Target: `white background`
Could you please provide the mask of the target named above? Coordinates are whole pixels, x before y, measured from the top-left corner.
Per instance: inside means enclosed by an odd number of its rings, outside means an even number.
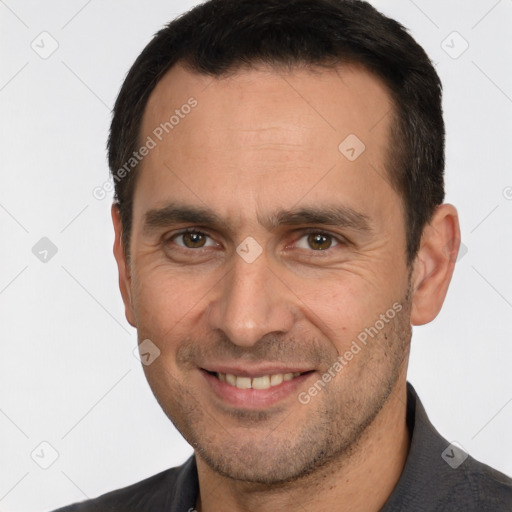
[[[0,511],[42,511],[121,487],[183,462],[192,451],[163,414],[146,383],[140,364],[131,352],[136,346],[136,332],[125,322],[112,251],[113,232],[109,214],[111,196],[101,201],[92,197],[92,189],[108,180],[105,149],[111,109],[127,69],[160,26],[197,2],[193,1],[34,1],[0,1],[1,73],[0,246]],[[458,206],[467,254],[459,260],[444,309],[434,323],[414,330],[409,378],[422,399],[433,423],[449,441],[457,440],[474,457],[512,475],[512,269],[512,147],[511,0],[451,1],[375,0],[374,5],[406,26],[433,59],[444,85],[444,102],[447,131],[447,201]],[[30,46],[46,30],[60,47],[44,60]],[[35,257],[31,248],[43,237],[48,237],[59,250],[46,264]],[[59,457],[48,469],[42,469],[30,456],[35,449],[49,464],[54,449]],[[457,31],[470,47],[456,59],[465,41],[451,32]]]

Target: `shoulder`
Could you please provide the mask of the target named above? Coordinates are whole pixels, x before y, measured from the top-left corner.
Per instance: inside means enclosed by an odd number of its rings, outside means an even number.
[[[431,482],[430,489],[432,496],[431,500],[432,507],[428,510],[445,511],[462,510],[478,512],[512,512],[512,479],[500,472],[476,460],[468,455],[466,460],[456,469],[446,468],[439,470],[439,477],[437,482]]]
[[[410,450],[401,476],[392,494],[381,512],[394,512],[398,510],[435,511],[437,512],[459,510],[479,512],[512,512],[512,479],[502,473],[471,457],[457,446],[443,438],[431,423],[420,400],[413,387],[409,383],[407,403],[407,421],[411,434]]]
[[[195,460],[193,456],[181,466],[168,469],[143,480],[123,488],[109,492],[96,498],[68,505],[53,512],[95,512],[105,511],[112,512],[132,510],[157,510],[166,508],[177,501],[181,500],[182,496],[186,495],[191,497],[191,502],[195,502],[192,498],[196,492],[197,481],[195,465]]]
[[[506,475],[489,466],[478,461],[469,456],[467,460],[460,466],[464,473],[464,482],[460,484],[466,486],[474,501],[476,510],[497,512],[502,511],[512,511],[512,479]]]

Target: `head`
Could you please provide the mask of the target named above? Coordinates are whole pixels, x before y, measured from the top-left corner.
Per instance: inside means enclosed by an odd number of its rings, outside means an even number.
[[[138,330],[139,341],[150,339],[161,355],[143,369],[161,406],[203,460],[218,473],[247,481],[273,483],[297,479],[336,457],[349,456],[362,436],[377,420],[405,380],[412,325],[430,322],[441,308],[452,273],[459,237],[455,208],[443,204],[444,132],[439,78],[423,50],[402,27],[363,2],[332,0],[253,1],[212,0],[179,17],[156,35],[133,64],[115,105],[109,144],[109,161],[117,192],[112,211],[116,235],[115,250],[127,318]],[[302,374],[279,383],[288,374]]]
[[[115,195],[123,223],[125,250],[129,253],[133,198],[138,171],[144,166],[129,160],[145,142],[140,129],[149,96],[166,72],[179,62],[193,72],[212,77],[222,77],[262,63],[273,66],[277,69],[318,67],[333,68],[354,63],[360,65],[386,85],[389,96],[389,109],[383,115],[390,120],[390,142],[386,164],[386,176],[404,204],[408,263],[412,262],[416,254],[423,229],[444,197],[444,127],[441,104],[441,85],[438,75],[424,51],[399,23],[382,15],[366,2],[329,0],[320,1],[294,0],[288,2],[266,1],[256,5],[248,1],[208,1],[172,22],[158,33],[139,56],[127,76],[116,103],[109,142],[109,164],[115,183]]]

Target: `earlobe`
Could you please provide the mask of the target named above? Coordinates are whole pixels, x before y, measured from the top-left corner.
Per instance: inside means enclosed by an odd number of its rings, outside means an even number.
[[[111,211],[115,235],[113,250],[114,255],[117,263],[119,275],[119,285],[125,308],[125,315],[128,322],[134,327],[136,327],[135,318],[131,297],[131,278],[129,265],[126,258],[123,243],[123,233],[120,213],[118,205],[114,204],[113,203]]]
[[[412,300],[411,323],[415,325],[422,325],[430,322],[437,316],[443,304],[453,273],[460,244],[460,229],[457,211],[453,205],[443,204],[438,206],[429,224],[424,228],[418,253],[415,259],[412,277]]]

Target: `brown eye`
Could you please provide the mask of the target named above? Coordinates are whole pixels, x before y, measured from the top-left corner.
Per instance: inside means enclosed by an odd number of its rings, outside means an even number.
[[[326,251],[344,243],[335,236],[325,232],[320,231],[314,232],[306,233],[295,242],[295,247],[301,249],[315,252]]]
[[[319,233],[312,233],[308,235],[307,240],[309,247],[315,250],[325,250],[330,248],[332,244],[332,238],[330,235]]]
[[[207,235],[199,232],[186,232],[188,233],[183,233],[176,236],[175,241],[178,245],[188,248],[200,248],[204,247],[207,241]]]

